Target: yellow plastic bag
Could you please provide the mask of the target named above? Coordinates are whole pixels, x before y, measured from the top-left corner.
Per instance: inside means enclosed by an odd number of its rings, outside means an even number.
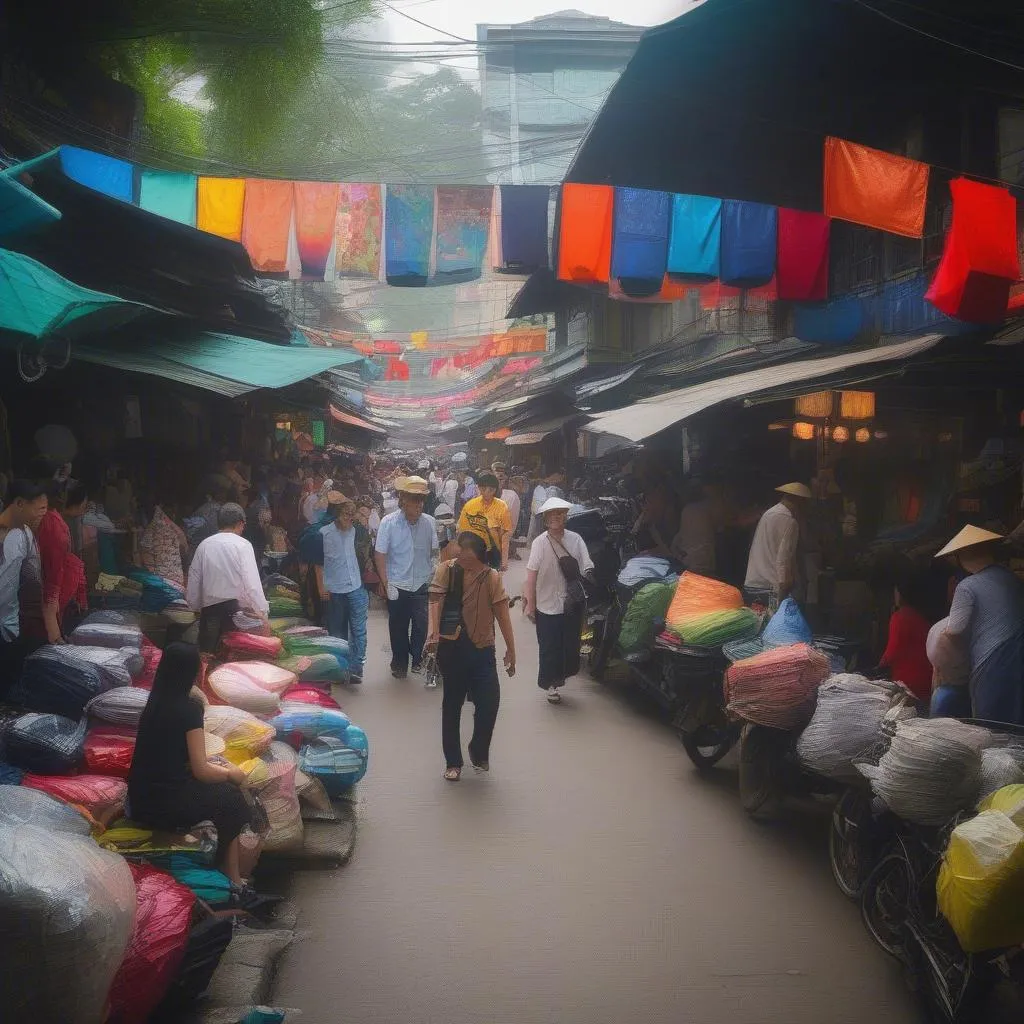
[[[937,880],[937,892],[939,908],[952,927],[963,949],[968,952],[980,952],[1024,943],[1024,830],[1000,810],[986,810],[953,830]]]
[[[1003,787],[986,797],[978,806],[980,811],[994,810],[1001,811],[1013,820],[1020,827],[1024,830],[1024,784],[1016,784]]]

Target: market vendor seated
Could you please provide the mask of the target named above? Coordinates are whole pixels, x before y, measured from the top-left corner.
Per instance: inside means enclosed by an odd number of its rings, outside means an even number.
[[[973,718],[1024,726],[1024,587],[1015,574],[996,560],[1004,537],[999,534],[970,525],[963,528],[935,557],[953,556],[961,569],[968,574],[956,587],[944,636],[960,645],[970,656],[969,693]]]
[[[245,885],[240,870],[240,833],[250,822],[252,811],[240,787],[246,778],[239,767],[214,765],[207,758],[204,729],[204,704],[191,692],[199,674],[200,660],[198,649],[192,644],[172,643],[165,648],[140,722],[128,783],[129,810],[132,820],[149,827],[175,832],[185,831],[202,821],[212,821],[218,833],[218,866],[236,887]]]

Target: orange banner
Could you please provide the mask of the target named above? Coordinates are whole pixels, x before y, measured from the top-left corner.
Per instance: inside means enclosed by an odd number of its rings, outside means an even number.
[[[242,240],[255,270],[269,273],[284,273],[287,268],[287,254],[293,207],[293,187],[291,181],[256,179],[246,179],[242,233]]]
[[[608,282],[611,255],[613,192],[612,186],[566,183],[562,188],[561,220],[558,251],[558,279],[580,283]]]

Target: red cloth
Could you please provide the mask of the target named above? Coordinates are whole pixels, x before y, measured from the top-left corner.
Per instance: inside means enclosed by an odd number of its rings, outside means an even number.
[[[558,279],[579,282],[609,282],[610,270],[614,192],[611,186],[567,183],[562,186],[561,211],[558,252]]]
[[[910,607],[900,607],[890,617],[888,643],[879,663],[888,668],[894,680],[904,683],[918,699],[926,703],[931,700],[932,666],[926,654],[926,643],[930,626],[926,619]]]
[[[385,379],[393,381],[409,381],[410,373],[409,365],[396,357],[393,356],[389,358],[385,374]]]
[[[778,211],[777,242],[777,286],[779,299],[793,301],[823,301],[828,298],[830,219],[822,214],[794,210],[780,207]]]
[[[957,177],[949,184],[953,199],[952,223],[946,238],[942,260],[926,296],[930,302],[947,315],[975,323],[1000,323],[1007,314],[1010,289],[1020,276],[1016,223],[1016,201],[1007,189]]]
[[[82,608],[86,607],[86,585],[84,565],[80,559],[72,553],[71,534],[67,523],[56,509],[51,509],[44,515],[36,534],[42,569],[42,589],[44,605],[57,601],[59,610],[63,611],[72,600],[76,599]]]

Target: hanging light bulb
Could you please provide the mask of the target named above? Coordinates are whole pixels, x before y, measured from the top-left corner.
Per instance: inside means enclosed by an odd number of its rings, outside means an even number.
[[[844,443],[850,440],[850,433],[848,428],[840,425],[833,428],[831,436],[833,441],[837,443]]]
[[[860,427],[855,434],[855,440],[859,443],[867,443],[871,437],[871,431],[864,427]]]
[[[815,435],[815,428],[814,424],[806,422],[796,422],[793,426],[793,437],[800,440],[813,440]]]
[[[840,416],[845,419],[860,420],[865,420],[873,418],[875,414],[875,393],[862,391],[841,391],[840,396]]]
[[[831,416],[833,407],[833,391],[824,391],[797,397],[795,401],[795,415],[811,418],[823,419]]]

